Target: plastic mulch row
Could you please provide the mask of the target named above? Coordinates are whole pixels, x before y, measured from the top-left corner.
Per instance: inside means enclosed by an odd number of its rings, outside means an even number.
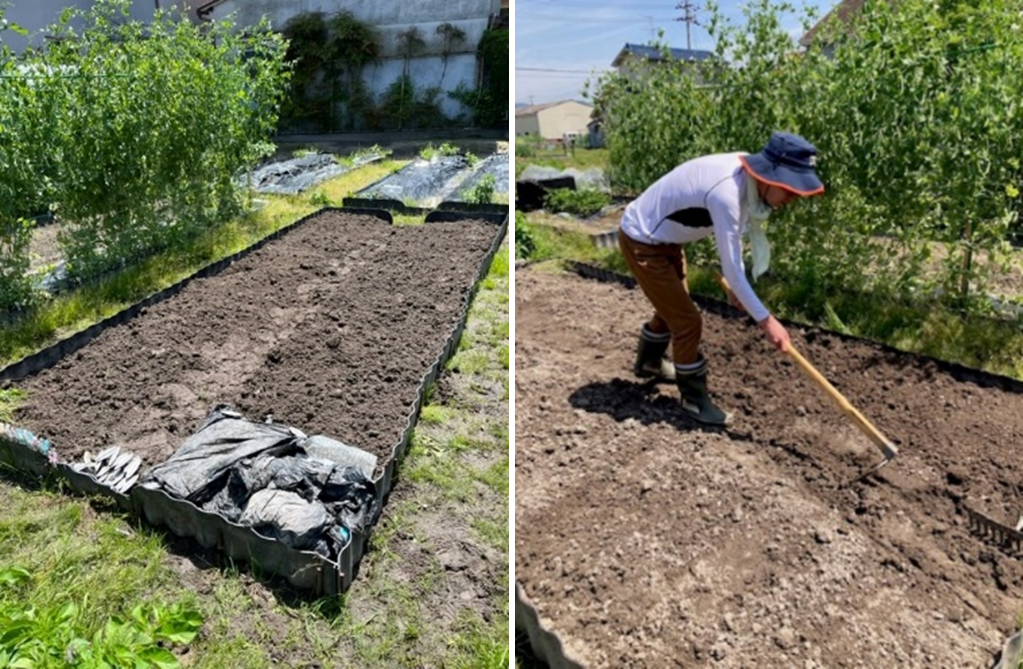
[[[260,569],[281,576],[298,589],[317,595],[339,594],[347,591],[355,577],[371,531],[353,532],[336,563],[316,553],[296,550],[183,500],[173,498],[161,491],[135,485],[125,495],[114,491],[88,474],[76,471],[66,463],[51,461],[51,444],[26,430],[0,422],[0,463],[39,477],[52,474],[66,481],[72,489],[85,494],[97,494],[109,497],[123,509],[155,525],[165,525],[176,535],[194,538],[205,548],[217,548],[235,560],[245,560],[258,565]],[[123,324],[136,316],[145,308],[175,295],[194,279],[214,276],[241,258],[327,211],[374,216],[393,224],[391,213],[382,210],[348,207],[327,207],[302,218],[247,248],[207,267],[154,295],[76,334],[1,370],[0,380],[17,380],[51,367],[64,357],[82,348],[108,327]],[[411,434],[418,420],[428,386],[435,381],[446,363],[456,351],[467,320],[469,307],[481,280],[485,277],[507,231],[508,215],[432,211],[424,217],[426,223],[469,219],[486,221],[495,225],[494,239],[487,253],[478,265],[475,277],[464,298],[458,319],[443,347],[421,381],[404,429],[380,475],[373,479],[378,509],[382,509],[392,488],[396,468],[408,450]]]

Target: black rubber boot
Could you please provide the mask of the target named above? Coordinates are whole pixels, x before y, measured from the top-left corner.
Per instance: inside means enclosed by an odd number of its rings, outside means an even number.
[[[731,415],[723,411],[712,402],[707,387],[707,365],[705,359],[701,358],[701,366],[693,370],[684,371],[676,369],[677,378],[676,383],[681,395],[681,404],[684,411],[694,419],[704,424],[722,426],[729,424]]]
[[[668,346],[671,340],[670,332],[666,337],[654,335],[657,339],[652,338],[644,326],[639,338],[636,361],[634,365],[634,372],[637,377],[654,379],[659,382],[672,382],[676,380],[675,368],[673,364],[664,358]]]

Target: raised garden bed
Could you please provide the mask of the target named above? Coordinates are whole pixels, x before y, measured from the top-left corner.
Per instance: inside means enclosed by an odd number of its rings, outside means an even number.
[[[736,413],[734,425],[722,430],[701,427],[680,415],[674,386],[654,387],[632,378],[631,365],[639,327],[650,315],[643,295],[618,283],[528,268],[516,271],[516,625],[551,666],[769,666],[788,667],[989,666],[1018,625],[1023,568],[1013,535],[979,530],[969,509],[1012,527],[1023,509],[1019,447],[1023,434],[1023,389],[1018,382],[817,330],[791,327],[795,345],[856,407],[901,448],[899,457],[873,477],[856,479],[880,458],[873,446],[799,368],[767,345],[760,331],[723,304],[704,303],[705,352],[711,364],[710,388],[725,408]]]
[[[199,427],[210,409],[223,403],[251,418],[295,426],[310,435],[322,434],[376,455],[379,465],[373,477],[379,503],[385,502],[427,388],[457,345],[474,287],[486,270],[506,230],[507,217],[431,215],[424,226],[394,226],[388,213],[328,208],[299,221],[267,242],[222,262],[87,331],[0,372],[0,378],[12,380],[30,396],[15,416],[20,434],[7,430],[0,438],[0,459],[32,471],[45,471],[47,455],[80,490],[104,491],[86,476],[70,471],[66,465],[114,444],[141,457],[144,469],[166,460]],[[336,565],[311,554],[260,548],[262,542],[277,543],[184,509],[192,525],[176,519],[171,529],[224,548],[232,557],[258,556],[263,567],[289,578],[294,585],[322,593],[338,592],[349,587],[366,537],[357,535]],[[154,519],[139,485],[122,496],[110,493],[124,505]],[[172,512],[154,514],[168,524]],[[33,435],[45,435],[45,445]]]

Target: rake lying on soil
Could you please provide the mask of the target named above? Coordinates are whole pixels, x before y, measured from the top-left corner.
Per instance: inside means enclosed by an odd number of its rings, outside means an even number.
[[[804,372],[820,385],[862,432],[867,435],[883,454],[884,458],[881,462],[869,469],[861,478],[879,470],[890,462],[898,453],[896,446],[889,440],[868,420],[807,360],[790,343],[786,351]],[[715,277],[728,296],[732,294],[730,286],[725,278],[716,272]]]
[[[1023,550],[1023,533],[1018,525],[1015,529],[996,521],[991,518],[964,505],[969,521],[969,527],[979,534],[986,537],[1003,546],[1015,549],[1017,551]],[[1023,526],[1023,516],[1019,524]]]

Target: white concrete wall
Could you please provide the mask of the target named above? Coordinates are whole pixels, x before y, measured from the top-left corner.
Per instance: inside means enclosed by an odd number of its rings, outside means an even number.
[[[0,38],[14,53],[21,53],[29,45],[41,49],[45,44],[46,28],[58,21],[62,11],[68,7],[88,9],[94,5],[93,0],[7,0],[6,7],[0,7],[4,15],[10,22],[15,23],[29,31],[29,35],[21,36],[10,31],[0,34]],[[156,10],[157,0],[132,0],[130,12],[131,18],[144,21],[151,20]],[[166,0],[161,0],[161,6],[172,4]]]
[[[400,76],[404,67],[399,34],[413,27],[418,28],[424,46],[410,60],[410,72],[416,91],[440,85],[444,91],[455,90],[460,83],[472,91],[476,88],[477,70],[476,51],[491,16],[501,9],[501,0],[421,0],[414,2],[384,2],[376,0],[228,0],[216,7],[209,18],[219,20],[233,14],[238,26],[252,25],[259,22],[264,15],[268,17],[274,30],[280,30],[292,16],[307,12],[321,12],[328,16],[344,10],[350,11],[356,19],[374,26],[379,33],[382,52],[380,60],[364,69],[363,80],[377,100]],[[465,33],[463,41],[452,46],[442,84],[444,39],[436,30],[443,23],[449,23]],[[445,94],[439,98],[442,111],[450,118],[467,111],[463,105]]]
[[[456,88],[459,82],[464,82],[467,88],[474,91],[477,66],[475,53],[469,54],[462,53],[449,55],[446,73],[444,69],[442,59],[438,57],[414,58],[409,61],[410,75],[418,95],[426,88],[439,86],[443,89],[438,101],[445,116],[452,118],[456,117],[465,110],[462,104],[445,93]],[[363,69],[363,79],[368,89],[376,99],[380,98],[387,90],[402,74],[404,63],[402,59],[389,58],[380,60]],[[443,72],[443,82],[440,80]]]

